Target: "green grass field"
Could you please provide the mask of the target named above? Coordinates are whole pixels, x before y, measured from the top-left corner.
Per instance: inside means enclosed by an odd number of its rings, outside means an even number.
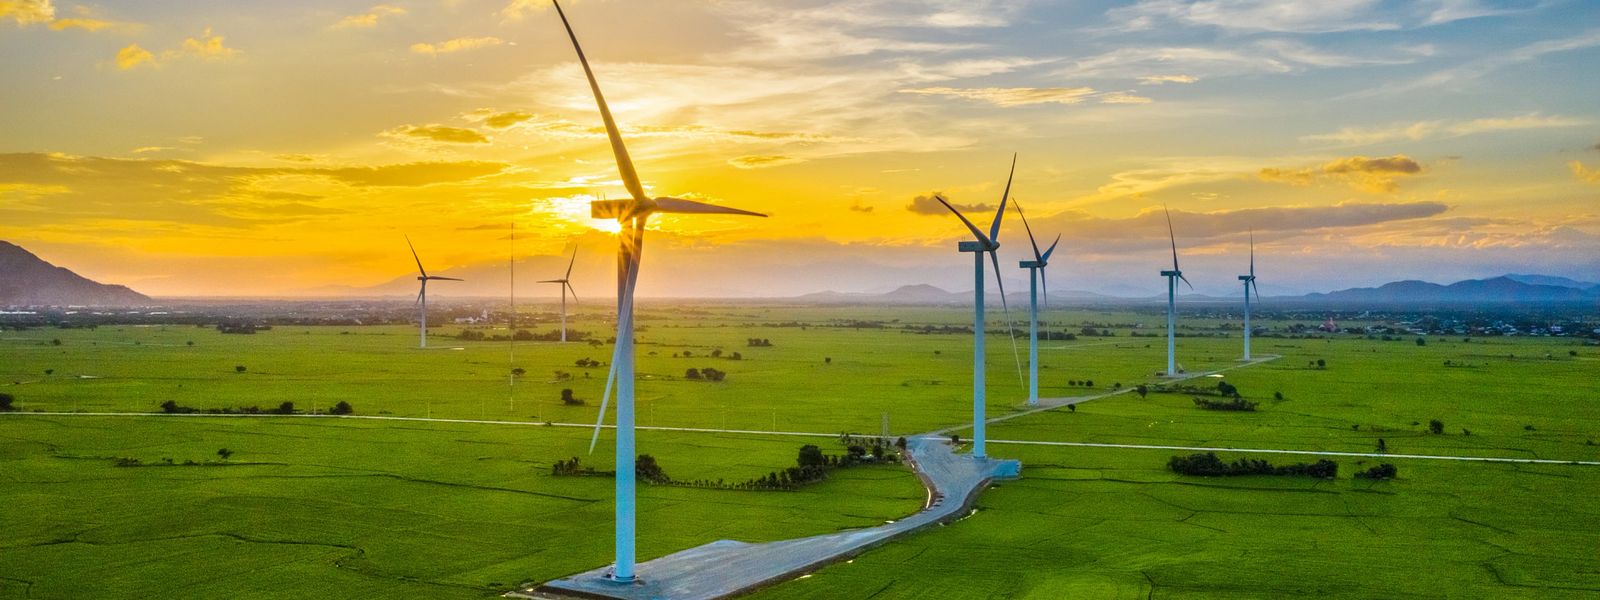
[[[401,327],[283,327],[255,335],[225,335],[201,327],[116,327],[0,331],[0,387],[28,411],[156,411],[163,400],[204,409],[293,402],[302,410],[348,400],[359,414],[519,421],[508,425],[307,419],[8,416],[0,419],[1,528],[0,597],[476,597],[606,564],[610,553],[610,480],[549,477],[551,462],[587,452],[588,430],[534,424],[593,422],[607,370],[574,366],[580,357],[609,361],[609,345],[521,343],[511,363],[505,343],[448,340],[460,327],[439,327],[431,350],[416,350],[415,330]],[[1164,468],[1173,451],[995,445],[991,455],[1022,458],[1025,477],[983,494],[978,514],[758,593],[760,597],[1254,597],[1299,595],[1362,597],[1575,597],[1600,593],[1598,467],[1397,460],[1398,480],[1379,483],[1351,479],[1370,459],[1340,459],[1341,477],[1331,482],[1265,477],[1214,479],[1175,476]],[[1201,411],[1183,394],[1123,394],[993,425],[990,438],[1370,452],[1381,437],[1394,453],[1600,460],[1600,407],[1594,394],[1600,352],[1570,340],[1542,338],[1431,339],[1427,342],[1260,338],[1255,352],[1283,358],[1225,374],[1260,410],[1250,413]],[[925,431],[970,420],[971,336],[906,333],[902,324],[960,325],[969,313],[959,309],[747,307],[644,310],[639,325],[639,424],[788,431],[877,433],[886,414],[896,435]],[[801,492],[738,492],[645,486],[641,503],[641,557],[652,557],[719,539],[774,540],[873,524],[916,511],[923,492],[909,471],[886,467],[851,470]],[[1164,339],[1129,336],[1122,326],[1115,337],[1041,343],[1043,396],[1089,395],[1150,382],[1164,363]],[[790,464],[803,438],[645,431],[639,444],[677,478],[752,478]],[[993,321],[989,346],[990,416],[1019,411],[1024,394],[1001,323]],[[1236,338],[1180,338],[1180,363],[1195,372],[1237,366]],[[1084,322],[1157,325],[1152,314],[1053,311],[1053,329],[1076,332]],[[221,446],[235,450],[231,466],[115,468],[116,457],[210,461]],[[684,380],[685,368],[726,370],[722,383]],[[605,321],[589,313],[574,328],[605,334]],[[610,465],[608,431],[588,465]],[[561,406],[560,389],[571,387],[587,406]],[[854,320],[884,321],[888,328],[852,328]],[[513,388],[507,379],[513,365],[528,370]],[[1426,433],[1430,418],[1447,424],[1443,435]],[[772,339],[772,348],[745,347],[751,337]],[[1093,379],[1094,389],[1067,385],[1068,380]],[[1274,463],[1313,459],[1269,455]]]

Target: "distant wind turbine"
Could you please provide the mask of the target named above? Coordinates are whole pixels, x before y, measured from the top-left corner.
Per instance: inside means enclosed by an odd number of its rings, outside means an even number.
[[[567,316],[566,300],[569,289],[575,303],[577,302],[577,295],[575,290],[570,284],[570,279],[577,252],[577,248],[575,247],[565,275],[561,279],[545,280],[539,281],[539,283],[551,283],[560,285],[562,294],[560,318],[561,322],[561,342],[567,342],[567,326],[566,322]]]
[[[1243,282],[1244,292],[1244,350],[1243,359],[1247,361],[1251,360],[1251,339],[1252,335],[1251,322],[1251,300],[1252,290],[1259,299],[1259,291],[1255,283],[1256,279],[1254,268],[1253,239],[1253,230],[1250,235],[1249,274],[1237,276],[1239,280]]]
[[[1169,297],[1167,316],[1167,369],[1165,374],[1170,377],[1178,375],[1175,357],[1175,338],[1176,316],[1175,304],[1176,282],[1181,279],[1193,291],[1193,286],[1183,275],[1179,267],[1178,258],[1175,242],[1175,236],[1169,210],[1164,206],[1164,211],[1169,229],[1169,240],[1172,250],[1173,266],[1170,271],[1165,270],[1160,272],[1162,276],[1167,278]]]
[[[1014,174],[1016,159],[1014,154],[1010,172],[998,210],[987,235],[940,195],[935,194],[935,199],[958,217],[974,236],[974,241],[961,241],[958,246],[959,252],[973,252],[975,260],[974,373],[974,413],[973,458],[986,458],[986,372],[984,281],[984,255],[988,254],[993,266],[1004,311],[1009,315],[998,259],[996,252],[1000,246],[998,238]],[[1020,360],[1018,362],[1018,374],[1021,379]]]
[[[599,416],[603,420],[612,380],[616,383],[617,401],[615,463],[615,561],[609,578],[619,583],[635,581],[635,487],[633,299],[640,264],[645,225],[649,216],[656,213],[723,214],[765,217],[763,214],[671,197],[651,198],[647,196],[595,77],[573,31],[558,2],[552,0],[574,47],[589,83],[608,136],[621,177],[630,195],[630,199],[617,201],[600,200],[591,202],[591,218],[614,218],[620,222],[618,264],[618,321],[612,368]],[[595,435],[597,439],[602,422],[596,421]]]
[[[416,303],[420,306],[420,348],[427,348],[427,303],[426,296],[427,284],[429,280],[462,281],[463,279],[428,275],[419,258],[414,247],[406,235],[406,240],[418,267],[419,273],[417,280],[422,283]]]
[[[1029,406],[1038,404],[1038,312],[1040,287],[1044,289],[1045,302],[1048,306],[1048,295],[1044,272],[1050,257],[1060,241],[1059,233],[1048,249],[1041,253],[1020,204],[1015,203],[1016,210],[1022,219],[1036,260],[1019,262],[1019,267],[1028,269],[1030,278],[1029,379],[1029,397],[1028,402]]]

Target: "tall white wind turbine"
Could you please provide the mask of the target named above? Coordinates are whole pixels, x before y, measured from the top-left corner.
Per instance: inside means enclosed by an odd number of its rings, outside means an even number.
[[[1038,404],[1038,324],[1039,292],[1043,287],[1046,306],[1048,305],[1048,295],[1044,271],[1050,257],[1060,241],[1059,234],[1049,247],[1041,253],[1019,202],[1014,205],[1025,226],[1035,259],[1031,261],[1019,261],[1019,268],[1029,269],[1030,283],[1029,372],[1029,395],[1028,402],[1030,406]]]
[[[1255,283],[1256,279],[1254,268],[1253,239],[1253,230],[1250,236],[1249,274],[1237,276],[1243,284],[1244,290],[1244,333],[1243,337],[1244,345],[1243,360],[1248,361],[1252,359],[1251,350],[1251,339],[1252,335],[1251,322],[1251,296],[1253,291],[1259,300],[1259,291]]]
[[[617,397],[615,464],[615,562],[609,575],[610,580],[620,583],[632,583],[635,579],[635,485],[633,301],[643,246],[643,235],[647,219],[654,213],[722,214],[764,217],[763,214],[672,197],[651,198],[647,195],[630,159],[619,131],[579,42],[558,2],[552,0],[580,60],[604,124],[621,178],[630,196],[628,200],[591,202],[591,218],[615,218],[620,222],[618,264],[618,321],[612,368]],[[603,399],[600,418],[604,419],[605,403]],[[601,425],[598,421],[594,432],[597,437]],[[611,385],[608,380],[607,399]]]
[[[1004,310],[1009,314],[996,251],[1000,247],[998,237],[1011,186],[1016,160],[1014,155],[1010,174],[998,209],[987,236],[939,194],[934,198],[956,215],[975,237],[974,241],[961,241],[958,246],[959,252],[973,252],[975,269],[974,364],[974,414],[973,457],[979,459],[986,458],[986,370],[984,284],[984,254],[988,255],[992,263]]]
[[[577,296],[575,289],[570,284],[570,279],[578,248],[575,247],[567,269],[565,275],[559,279],[538,281],[541,283],[560,284],[562,294],[560,311],[561,333],[560,342],[567,342],[567,308],[566,301],[569,290],[576,304]]]
[[[1173,266],[1171,270],[1164,270],[1159,273],[1167,279],[1168,289],[1167,336],[1167,366],[1165,375],[1172,378],[1178,374],[1175,356],[1175,341],[1176,311],[1175,306],[1176,282],[1181,280],[1193,290],[1193,286],[1183,275],[1179,266],[1175,242],[1175,237],[1169,210],[1164,206],[1164,211],[1169,229],[1169,240],[1172,250]]]
[[[431,276],[427,274],[408,236],[406,236],[406,240],[415,260],[419,270],[419,275],[417,279],[420,283],[420,291],[416,302],[420,308],[419,328],[420,332],[420,343],[419,348],[427,348],[427,306],[426,293],[428,280],[463,281],[463,279],[439,276]]]

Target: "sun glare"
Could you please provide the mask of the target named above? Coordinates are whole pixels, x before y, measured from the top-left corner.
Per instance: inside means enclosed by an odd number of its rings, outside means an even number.
[[[549,198],[531,208],[533,213],[604,232],[615,234],[621,232],[621,223],[613,219],[591,219],[590,202],[600,199],[586,193],[569,197]]]

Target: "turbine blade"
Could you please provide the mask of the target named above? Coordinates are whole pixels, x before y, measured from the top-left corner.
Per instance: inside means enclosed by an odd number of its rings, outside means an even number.
[[[991,257],[995,275],[996,283],[999,288],[1008,334],[1010,338],[1019,381],[1019,384],[1025,385],[1015,333],[1012,321],[1009,315],[1009,309],[996,252],[992,250],[988,252]]]
[[[991,225],[989,239],[993,242],[997,242],[1003,217],[1014,175],[1017,155],[1014,153],[1012,162],[1006,186],[1002,195],[1002,199],[993,222]]]
[[[1039,270],[1039,273],[1041,288],[1043,295],[1043,303],[1046,308],[1048,308],[1048,290],[1047,279],[1045,275],[1045,270],[1042,266]]]
[[[538,283],[564,283],[565,280],[558,279],[556,280],[542,280],[536,282]]]
[[[420,305],[424,298],[425,294],[425,285],[418,295],[416,300],[414,301],[414,305]]]
[[[420,273],[423,277],[427,277],[427,274],[414,248],[414,246],[409,239],[407,234],[405,238],[417,264]]]
[[[575,260],[578,248],[575,245],[572,255],[571,259],[569,261],[569,266],[563,279],[569,279],[574,265],[575,265]]]
[[[1254,277],[1255,274],[1254,269],[1253,239],[1253,229],[1250,233],[1250,251],[1249,274],[1250,276]]]
[[[935,194],[933,197],[958,217],[967,228],[972,232],[976,239],[986,245],[990,244],[989,238],[969,220],[939,194]]]
[[[464,279],[450,277],[436,276],[429,276],[428,279],[433,280],[463,281]]]
[[[563,282],[567,289],[572,295],[574,304],[578,304],[578,297],[574,288],[570,284],[570,282]]]
[[[609,367],[608,375],[603,394],[601,406],[597,417],[597,421],[593,430],[589,452],[592,456],[597,443],[611,395],[616,374],[616,361],[618,354],[615,348],[614,350],[611,363]]]
[[[557,1],[552,0],[579,58],[589,83],[605,126],[621,177],[627,189],[635,199],[642,200],[647,198],[643,188],[619,131],[592,70],[574,32]]]
[[[1163,206],[1164,212],[1166,215],[1166,220],[1169,227],[1169,240],[1171,243],[1173,262],[1173,271],[1180,271],[1178,263],[1178,255],[1176,251],[1175,240],[1175,236],[1170,216],[1170,212],[1164,204]]]
[[[1045,260],[1040,251],[1025,215],[1020,205],[1020,201],[1014,204],[1016,210],[1023,221],[1036,261],[1042,264]]]
[[[1255,296],[1259,302],[1261,296],[1258,287],[1253,277],[1250,282],[1251,288],[1254,290]]]
[[[1177,277],[1182,281],[1193,291],[1194,291],[1192,284],[1180,273]]]
[[[1043,254],[1040,261],[1047,264],[1053,252],[1056,248],[1061,238],[1061,234],[1058,234],[1057,238]]]
[[[657,209],[653,212],[668,213],[693,214],[726,214],[761,217],[766,217],[766,214],[690,200],[668,197],[661,197],[654,200]]]

